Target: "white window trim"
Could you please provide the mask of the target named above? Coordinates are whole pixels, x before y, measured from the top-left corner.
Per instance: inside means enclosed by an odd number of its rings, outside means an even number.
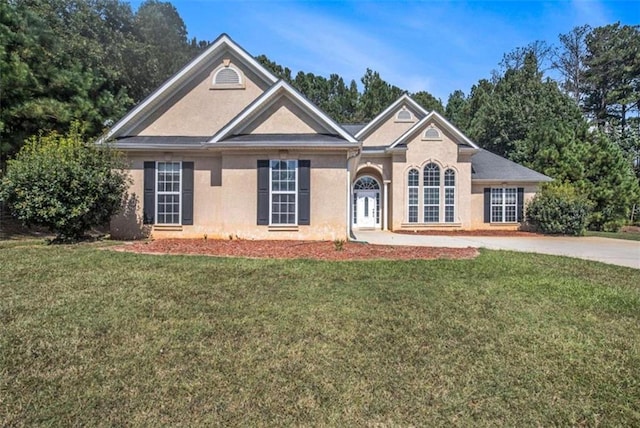
[[[490,204],[490,223],[501,224],[515,224],[519,222],[518,215],[518,194],[517,187],[491,187]],[[506,210],[507,206],[513,206],[515,210],[515,220],[511,221],[506,220]],[[512,190],[515,195],[515,202],[512,204],[506,204],[506,190]],[[493,192],[499,190],[501,194],[501,204],[493,204]],[[500,208],[501,220],[494,220],[493,212],[495,206]]]
[[[440,165],[434,162],[428,162],[422,169],[423,178],[422,176],[423,194],[422,207],[423,223],[428,224],[437,224],[442,223],[442,212],[443,192],[441,191],[443,170]],[[438,169],[438,185],[425,185],[425,167],[430,164],[435,165]],[[427,204],[426,199],[427,201],[426,194],[427,189],[438,189],[438,200],[437,204]],[[426,216],[426,207],[438,207],[438,221],[427,221]]]
[[[456,171],[452,168],[445,168],[442,174],[443,192],[442,196],[443,218],[443,222],[448,224],[455,223],[457,212],[457,193],[456,189],[457,185],[457,175]],[[454,185],[452,186],[446,184],[446,175],[447,171],[452,171],[454,178]],[[453,191],[453,204],[447,204],[446,199],[446,193],[449,188]],[[446,216],[446,211],[447,207],[453,207],[453,218],[451,221],[447,221]]]
[[[155,203],[154,207],[155,213],[156,225],[162,225],[171,226],[182,225],[182,206],[183,200],[182,196],[183,178],[183,174],[182,161],[156,161],[155,186]],[[159,164],[162,163],[166,164],[169,163],[175,163],[179,164],[179,190],[170,192],[164,191],[159,191],[158,179],[159,173]],[[165,195],[173,195],[177,194],[179,203],[178,214],[179,214],[177,223],[161,223],[158,221],[159,217],[158,202],[158,197],[160,194]]]
[[[412,167],[406,172],[407,186],[407,223],[416,224],[420,223],[420,187],[420,169]],[[415,187],[409,184],[409,173],[414,170],[418,173],[417,178],[418,183]],[[415,189],[417,193],[417,200],[416,204],[411,204],[410,200],[410,194],[412,189]],[[417,214],[416,221],[411,221],[410,216],[410,207],[416,207]]]
[[[406,205],[406,224],[415,225],[450,225],[457,224],[458,202],[458,173],[455,168],[443,166],[434,161],[430,161],[425,163],[422,168],[414,167],[409,168],[405,173]],[[435,207],[435,204],[426,205],[425,189],[438,189],[438,222],[429,222],[425,221],[425,207],[430,206]],[[430,163],[435,164],[439,169],[439,186],[428,186],[424,184],[424,167]],[[409,207],[417,205],[409,203],[409,189],[418,189],[418,219],[415,223],[409,220]],[[414,169],[418,171],[418,186],[409,186],[409,172]],[[445,185],[445,174],[447,170],[451,170],[454,175],[454,186]],[[446,204],[446,189],[452,189],[454,193],[453,196],[453,204]],[[453,206],[453,221],[446,221],[446,207]]]
[[[298,226],[298,204],[299,200],[298,189],[299,182],[298,169],[299,167],[298,160],[294,159],[270,159],[269,162],[269,226]],[[282,162],[280,161],[289,162],[295,162],[294,176],[295,184],[295,191],[281,191],[283,190],[273,191],[272,177],[273,165],[272,167],[273,162]],[[271,196],[275,194],[295,194],[294,203],[294,223],[275,223],[272,221],[273,217],[273,200]]]

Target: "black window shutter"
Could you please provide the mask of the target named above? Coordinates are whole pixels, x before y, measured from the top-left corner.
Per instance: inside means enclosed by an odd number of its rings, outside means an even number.
[[[484,188],[484,223],[490,223],[491,221],[491,188]]]
[[[310,160],[299,160],[298,163],[298,225],[310,225]]]
[[[194,203],[194,162],[182,162],[182,225],[193,225],[194,223],[193,207]]]
[[[156,174],[156,163],[153,161],[144,161],[144,181],[143,188],[144,186],[143,207],[143,224],[155,224],[155,196]]]
[[[524,188],[518,187],[520,188],[517,188],[517,221],[520,222],[524,221]]]
[[[257,181],[258,179],[257,188],[257,225],[269,225],[269,160],[257,160]]]

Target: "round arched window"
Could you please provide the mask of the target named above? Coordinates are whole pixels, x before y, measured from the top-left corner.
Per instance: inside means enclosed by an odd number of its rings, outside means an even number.
[[[380,187],[377,181],[371,177],[368,176],[364,176],[357,180],[355,184],[354,185],[354,190],[378,190],[381,188]]]

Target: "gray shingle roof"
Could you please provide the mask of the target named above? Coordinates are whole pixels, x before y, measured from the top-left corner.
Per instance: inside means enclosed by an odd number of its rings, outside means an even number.
[[[133,136],[118,138],[115,142],[116,148],[129,149],[140,149],[144,148],[157,149],[168,148],[175,149],[192,149],[208,147],[236,145],[241,146],[289,146],[346,147],[356,147],[359,143],[352,143],[337,135],[321,134],[253,134],[249,135],[234,135],[220,142],[206,145],[211,138],[210,136]]]
[[[358,147],[359,143],[355,142],[352,143],[337,135],[323,134],[248,134],[244,135],[234,135],[219,142],[211,144],[211,148],[217,145],[223,145],[227,146],[236,144],[244,146],[288,146],[333,147]]]
[[[483,149],[481,149],[471,157],[472,167],[472,180],[479,180],[519,181],[529,182],[545,182],[552,181],[552,178],[528,168]]]
[[[352,135],[356,134],[367,125],[365,124],[340,124],[341,127]]]
[[[115,142],[116,147],[121,148],[142,148],[147,147],[151,148],[158,147],[163,147],[198,148],[211,138],[208,136],[129,136],[116,139]]]
[[[258,141],[263,142],[273,142],[277,143],[282,142],[310,143],[337,142],[344,142],[345,140],[339,136],[326,134],[277,134],[248,134],[234,135],[223,140],[227,142],[254,142]]]

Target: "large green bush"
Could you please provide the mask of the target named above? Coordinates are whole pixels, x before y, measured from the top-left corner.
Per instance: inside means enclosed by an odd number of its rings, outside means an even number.
[[[572,187],[566,184],[551,184],[546,186],[528,203],[526,212],[527,220],[535,230],[547,234],[583,235],[588,223],[591,204]]]
[[[107,146],[101,146],[84,142],[82,134],[78,131],[79,127],[75,125],[67,135],[53,133],[30,138],[13,160],[8,161],[6,172],[0,183],[0,200],[4,200],[12,214],[27,226],[43,226],[55,233],[60,240],[78,240],[92,227],[105,224],[121,208],[124,195],[129,184],[129,178],[125,170],[125,163],[120,154]]]

